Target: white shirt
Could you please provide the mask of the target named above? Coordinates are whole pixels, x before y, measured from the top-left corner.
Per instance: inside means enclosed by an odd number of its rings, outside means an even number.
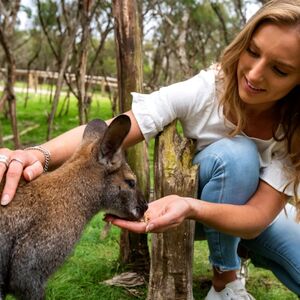
[[[222,109],[219,109],[219,104],[218,93],[216,93],[216,80],[217,72],[216,68],[210,68],[185,81],[181,82],[162,88],[157,91],[150,94],[146,94],[132,93],[133,98],[132,109],[146,142],[164,129],[163,128],[177,118],[181,122],[184,134],[188,138],[196,139],[196,149],[199,150],[216,141],[227,136],[231,129],[235,125],[225,120]],[[285,148],[283,142],[278,142],[273,139],[265,140],[249,137],[257,146],[260,157],[261,168],[260,171],[260,178],[279,191],[291,196],[293,195],[292,184],[284,191],[284,187],[290,181],[286,172],[284,172],[284,168],[291,165],[287,158],[283,158]],[[300,194],[300,188],[297,193]]]

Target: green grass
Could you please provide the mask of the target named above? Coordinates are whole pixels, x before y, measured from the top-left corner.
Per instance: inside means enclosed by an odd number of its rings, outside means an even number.
[[[130,290],[117,287],[106,286],[102,282],[123,271],[118,263],[119,249],[119,236],[120,230],[114,227],[107,238],[101,240],[100,233],[104,225],[101,212],[88,224],[79,243],[65,263],[52,277],[47,284],[47,300],[62,300],[67,299],[90,300],[96,299],[111,300],[119,299],[123,300],[146,299],[147,290],[146,286],[134,289],[138,296],[133,296]],[[17,112],[20,131],[37,123],[41,126],[20,137],[24,145],[41,143],[45,141],[47,124],[47,115],[50,110],[50,104],[47,96],[30,94],[27,107],[24,107],[25,94],[18,94],[18,101]],[[295,300],[299,298],[286,289],[274,276],[271,272],[253,267],[250,263],[250,276],[247,282],[247,288],[257,300]],[[195,241],[194,276],[193,287],[195,299],[199,300],[204,298],[210,286],[211,269],[208,260],[208,249],[205,241]],[[76,100],[72,98],[69,112],[55,118],[54,137],[78,124]],[[107,119],[112,116],[110,102],[106,97],[96,94],[92,103],[90,119],[99,118]],[[5,136],[11,134],[10,123],[1,115],[0,120]],[[153,153],[153,141],[150,145],[151,161]],[[12,147],[11,141],[5,143],[5,147]],[[60,103],[58,111],[62,108]],[[14,298],[8,297],[9,300]]]
[[[119,229],[113,227],[108,237],[103,240],[100,237],[100,233],[103,227],[102,215],[100,212],[90,223],[75,250],[73,255],[68,259],[67,263],[62,266],[58,272],[56,272],[49,282],[47,288],[47,298],[52,300],[57,299],[108,299],[132,299],[130,295],[124,289],[116,287],[110,287],[101,282],[111,278],[120,271],[118,263],[119,247]]]
[[[38,94],[30,94],[25,108],[25,101],[26,95],[22,93],[17,93],[17,109],[18,127],[20,132],[25,129],[39,124],[39,127],[31,131],[27,134],[21,136],[21,141],[24,146],[31,144],[37,144],[46,141],[47,123],[48,116],[51,110],[51,105],[49,96]],[[79,124],[78,117],[78,110],[76,101],[72,95],[70,98],[70,104],[68,112],[66,114],[66,105],[63,105],[65,96],[63,96],[58,106],[57,113],[54,121],[53,136],[54,137],[78,125]],[[112,117],[111,104],[108,98],[95,93],[90,110],[90,119],[97,118],[107,119]],[[11,134],[11,127],[9,121],[1,115],[0,119],[3,129],[2,128],[4,137]],[[3,145],[10,148],[14,146],[10,140]]]

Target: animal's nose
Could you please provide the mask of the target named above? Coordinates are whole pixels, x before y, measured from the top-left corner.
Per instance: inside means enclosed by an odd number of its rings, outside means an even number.
[[[137,208],[136,206],[137,211],[139,211],[141,215],[144,215],[145,211],[148,209],[148,205],[147,202],[145,202],[141,203]]]
[[[148,208],[148,204],[145,200],[145,202],[143,202],[142,206],[143,214]]]
[[[148,209],[148,203],[146,201],[144,204],[144,207],[143,207],[145,211]]]

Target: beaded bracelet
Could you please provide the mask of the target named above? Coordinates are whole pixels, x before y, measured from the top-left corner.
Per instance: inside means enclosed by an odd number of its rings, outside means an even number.
[[[49,164],[51,157],[50,151],[46,149],[41,146],[32,146],[34,147],[30,147],[23,149],[26,150],[36,150],[42,152],[44,156],[45,160],[43,171],[46,172],[47,172],[49,165]]]

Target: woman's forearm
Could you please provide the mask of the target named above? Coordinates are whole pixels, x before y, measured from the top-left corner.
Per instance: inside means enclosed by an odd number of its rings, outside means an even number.
[[[186,199],[190,204],[190,217],[218,230],[222,232],[248,239],[254,238],[272,222],[284,207],[287,201],[287,196],[276,190],[266,182],[260,180],[257,190],[248,201],[245,205],[238,205],[215,203],[206,202],[206,201],[189,198]]]
[[[51,153],[51,159],[49,167],[50,169],[54,169],[59,166],[67,160],[72,154],[80,143],[82,139],[83,133],[86,125],[83,125],[70,130],[47,142],[41,145],[45,148]],[[129,116],[131,120],[131,127],[130,131],[125,140],[123,146],[126,148],[131,146],[143,140],[143,137],[132,111],[124,113]],[[44,156],[40,153],[36,153],[36,155],[39,155],[39,158],[44,166]],[[105,122],[110,125],[112,119],[110,119]]]
[[[41,145],[43,147],[47,149],[51,154],[51,158],[49,166],[50,169],[54,169],[59,166],[67,160],[73,153],[82,140],[83,130],[84,132],[85,125],[83,125],[72,129]],[[40,158],[42,163],[44,163],[44,158],[40,152]]]
[[[189,198],[188,201],[190,204],[191,209],[190,218],[200,222],[219,231],[225,233],[232,235],[241,237],[245,239],[250,239],[256,237],[268,224],[266,219],[257,207],[246,204],[244,205],[237,205],[214,203],[210,203],[205,201]]]

